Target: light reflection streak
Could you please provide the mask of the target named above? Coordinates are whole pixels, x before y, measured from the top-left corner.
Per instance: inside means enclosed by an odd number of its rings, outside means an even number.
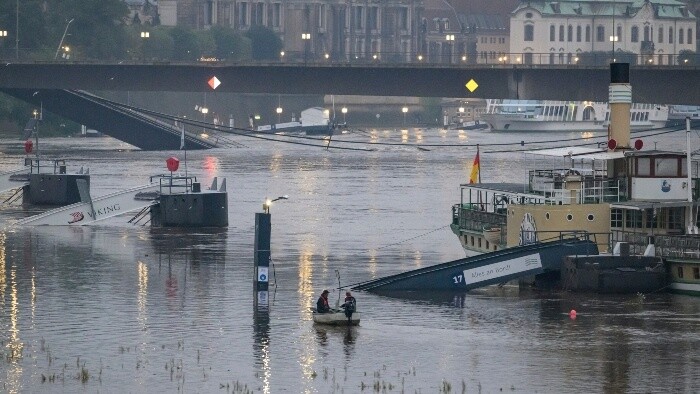
[[[313,244],[303,243],[299,259],[299,278],[298,289],[299,297],[303,304],[301,308],[302,312],[306,319],[311,320],[311,316],[310,307],[314,305],[313,283],[311,279],[313,274],[313,266],[312,262],[313,252]],[[304,392],[311,392],[313,386],[314,376],[315,350],[314,338],[309,333],[301,337],[302,344],[299,362],[302,369],[303,381],[308,387],[302,390]]]
[[[148,267],[143,261],[138,261],[137,267],[138,279],[138,285],[137,302],[139,314],[138,319],[141,325],[141,328],[145,330],[147,327],[147,305],[148,283]]]
[[[272,155],[269,168],[270,172],[274,173],[279,171],[281,167],[281,165],[283,161],[283,156],[281,153],[277,152]]]
[[[218,158],[213,156],[205,156],[203,159],[202,168],[209,178],[213,178],[218,176],[220,168],[220,163]]]
[[[16,266],[13,265],[10,270],[10,322],[8,342],[6,346],[8,351],[5,356],[6,360],[12,366],[8,372],[6,387],[9,393],[16,393],[20,392],[21,384],[21,378],[23,371],[20,359],[22,355],[23,345],[20,339],[19,330],[19,308],[17,282],[17,275]]]
[[[594,134],[592,132],[588,131],[587,132],[583,132],[581,133],[581,137],[585,139],[590,139],[594,137]]]
[[[460,130],[458,134],[458,138],[461,140],[468,140],[468,136],[466,132],[464,130]]]

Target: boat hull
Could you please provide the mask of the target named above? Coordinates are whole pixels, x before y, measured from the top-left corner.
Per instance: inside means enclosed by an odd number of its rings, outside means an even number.
[[[359,325],[360,321],[360,314],[354,311],[349,322],[343,311],[340,312],[323,313],[319,313],[313,312],[313,320],[315,324],[330,325],[341,326],[345,326],[350,325],[355,326]]]

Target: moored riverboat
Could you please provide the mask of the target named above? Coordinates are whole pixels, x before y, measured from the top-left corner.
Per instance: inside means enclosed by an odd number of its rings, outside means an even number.
[[[665,263],[671,282],[669,289],[700,294],[700,236],[698,232],[698,198],[700,191],[698,176],[698,162],[691,159],[689,147],[685,152],[656,150],[644,150],[642,141],[629,144],[631,93],[628,83],[611,84],[612,119],[608,149],[569,147],[531,151],[530,154],[562,158],[562,167],[528,170],[523,183],[478,183],[462,184],[460,202],[452,207],[452,229],[468,255],[490,252],[525,244],[556,239],[564,232],[584,232],[592,236],[601,251],[613,255],[621,253],[614,246],[623,244],[630,254],[661,257]],[[494,237],[497,228],[500,237]],[[687,140],[690,135],[688,121]]]

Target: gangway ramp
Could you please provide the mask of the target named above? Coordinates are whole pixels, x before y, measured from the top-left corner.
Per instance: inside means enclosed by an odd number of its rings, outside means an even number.
[[[385,277],[357,284],[351,287],[355,290],[380,291],[452,291],[457,290],[464,291],[504,282],[526,276],[540,274],[545,272],[560,269],[564,256],[573,255],[598,255],[597,244],[590,240],[573,238],[541,243],[537,243],[514,247],[470,257]]]
[[[23,187],[29,184],[29,174],[30,172],[28,168],[24,167],[21,168],[0,173],[0,193],[2,193],[15,189]]]
[[[161,187],[159,183],[152,183],[140,186],[92,199],[86,186],[80,187],[81,202],[47,211],[43,213],[20,220],[14,225],[87,225],[128,212],[143,209],[157,202]]]

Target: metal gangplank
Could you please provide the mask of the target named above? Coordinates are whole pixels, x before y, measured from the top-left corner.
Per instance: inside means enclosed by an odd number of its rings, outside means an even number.
[[[548,271],[559,270],[566,255],[598,255],[597,244],[589,239],[571,238],[549,242],[529,244],[500,250],[389,276],[357,284],[351,287],[355,290],[380,291],[464,291],[501,283],[527,276],[540,274]]]
[[[92,199],[89,193],[89,188],[86,182],[78,180],[78,186],[81,197],[81,202],[55,209],[17,221],[14,225],[87,225],[128,212],[145,208],[157,202],[160,188],[160,183],[152,183]]]

